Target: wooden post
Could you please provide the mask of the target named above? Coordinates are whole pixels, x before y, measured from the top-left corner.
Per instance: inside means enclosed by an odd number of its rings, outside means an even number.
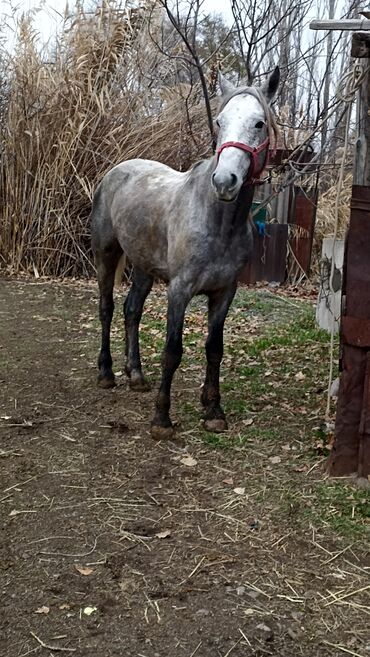
[[[340,366],[341,372],[336,417],[334,442],[328,465],[328,472],[334,476],[355,475],[370,486],[370,294],[370,149],[370,33],[353,34],[351,55],[356,58],[360,58],[366,72],[358,94],[357,119],[357,138],[354,156],[354,182],[352,192],[350,221],[346,241],[340,335],[341,355]]]
[[[311,29],[365,31],[353,34],[351,55],[355,58],[360,58],[365,72],[358,95],[357,118],[357,127],[358,135],[354,156],[354,183],[352,189],[350,221],[346,239],[343,273],[340,336],[340,368],[341,372],[333,447],[328,463],[328,472],[334,476],[355,475],[370,487],[370,287],[370,90],[370,20],[366,19],[355,20],[313,21],[310,25]]]
[[[370,75],[369,70],[365,76],[358,95],[357,118],[357,125],[358,135],[356,143],[353,185],[370,186],[370,87],[369,83],[370,79]],[[363,64],[365,68],[370,69],[370,34],[363,34],[354,34],[352,40],[351,56],[355,58],[361,58]]]
[[[310,29],[317,30],[327,30],[354,31],[358,31],[362,30],[366,31],[370,30],[370,20],[365,18],[361,19],[346,19],[340,20],[336,19],[330,20],[315,20],[310,23]]]

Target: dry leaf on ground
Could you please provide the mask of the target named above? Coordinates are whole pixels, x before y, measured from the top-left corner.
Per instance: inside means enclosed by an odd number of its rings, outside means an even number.
[[[76,571],[80,573],[82,575],[87,576],[91,575],[94,571],[92,568],[88,567],[84,567],[76,565],[75,566]]]
[[[167,538],[171,536],[171,530],[167,529],[168,530],[164,530],[155,534],[156,537],[162,539]]]
[[[186,456],[180,459],[180,463],[181,463],[186,466],[191,467],[195,467],[193,466],[197,465],[197,460],[193,458],[193,457],[189,455],[190,456]]]
[[[34,613],[41,614],[48,614],[50,610],[50,608],[49,607],[44,605],[45,606],[42,606],[37,609],[36,609]]]

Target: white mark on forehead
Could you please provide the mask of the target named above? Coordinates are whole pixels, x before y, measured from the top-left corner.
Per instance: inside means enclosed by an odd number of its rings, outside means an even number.
[[[220,114],[219,119],[229,122],[238,119],[250,119],[265,120],[264,111],[258,100],[251,94],[244,95],[237,95],[230,99]]]

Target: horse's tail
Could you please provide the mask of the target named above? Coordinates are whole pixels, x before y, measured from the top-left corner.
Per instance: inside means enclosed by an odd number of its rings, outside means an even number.
[[[123,274],[126,268],[127,264],[127,258],[126,256],[123,252],[119,260],[116,269],[115,274],[114,287],[118,287],[122,284]]]
[[[117,287],[121,285],[124,272],[128,265],[127,256],[123,253],[114,231],[110,215],[110,210],[105,201],[103,191],[104,179],[98,186],[95,192],[92,203],[92,208],[90,216],[91,230],[91,238],[92,248],[95,258],[104,260],[110,252],[112,253],[113,263],[118,256],[118,260],[115,271],[114,286]]]

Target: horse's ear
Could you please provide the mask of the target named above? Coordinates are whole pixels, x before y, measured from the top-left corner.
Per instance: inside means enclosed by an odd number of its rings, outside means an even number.
[[[262,91],[266,97],[269,103],[273,100],[276,94],[279,85],[280,77],[280,70],[277,65],[271,75],[262,87]]]
[[[220,71],[218,73],[218,83],[220,91],[222,96],[226,96],[234,91],[236,87],[224,77]]]

